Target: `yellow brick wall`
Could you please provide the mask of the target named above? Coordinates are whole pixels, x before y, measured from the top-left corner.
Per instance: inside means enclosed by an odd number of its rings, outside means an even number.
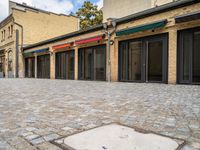
[[[193,21],[185,23],[179,24],[175,24],[175,22],[174,17],[178,16],[182,14],[186,14],[192,12],[198,11],[200,8],[200,3],[198,4],[197,4],[181,8],[180,8],[152,16],[137,20],[117,26],[117,30],[119,30],[149,23],[156,21],[162,20],[163,19],[167,19],[168,23],[167,23],[166,27],[152,31],[150,31],[140,32],[132,35],[126,36],[116,37],[114,33],[111,38],[113,41],[114,39],[114,43],[111,47],[111,80],[114,81],[118,81],[118,58],[119,42],[125,40],[143,37],[148,36],[155,35],[163,33],[168,33],[169,38],[168,41],[168,83],[173,84],[174,84],[178,81],[176,81],[177,75],[177,59],[176,61],[177,53],[177,32],[178,30],[187,29],[200,26],[200,20]],[[73,41],[91,37],[102,34],[103,33],[103,29],[101,30],[86,34],[84,34],[56,42],[37,47],[31,49],[29,50],[34,50],[46,47],[50,47],[67,42],[73,42]],[[70,49],[75,49],[75,79],[77,79],[78,75],[78,55],[77,50],[81,47],[73,47]],[[106,36],[105,40],[100,43],[95,43],[84,45],[84,47],[94,46],[95,45],[106,44],[107,42],[107,38]]]
[[[78,19],[74,17],[70,16],[58,15],[51,13],[50,14],[46,13],[30,11],[23,11],[15,9],[13,9],[13,15],[15,22],[16,22],[22,25],[24,30],[24,44],[26,45],[35,43],[58,36],[69,33],[70,32],[77,31],[78,29]]]

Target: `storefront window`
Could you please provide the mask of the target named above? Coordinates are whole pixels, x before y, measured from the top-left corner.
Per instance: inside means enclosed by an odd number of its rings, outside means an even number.
[[[96,80],[101,81],[105,80],[106,72],[106,66],[105,68],[106,61],[105,57],[106,53],[105,46],[95,46],[97,47],[84,48],[79,50],[79,79],[86,80]]]
[[[178,80],[179,78],[179,83],[180,83],[199,84],[200,82],[200,41],[200,30],[199,28],[195,28],[193,29],[181,31],[179,33],[179,40],[178,59],[178,71],[179,75]]]
[[[56,54],[56,78],[59,79],[74,79],[74,60],[75,62],[74,57],[74,51],[69,51],[65,52],[61,52]]]

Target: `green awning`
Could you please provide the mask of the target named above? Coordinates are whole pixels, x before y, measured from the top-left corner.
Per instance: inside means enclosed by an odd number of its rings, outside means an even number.
[[[157,29],[155,28],[160,28],[165,26],[167,22],[167,20],[160,20],[162,21],[155,22],[148,24],[146,24],[138,26],[131,28],[120,30],[116,32],[116,36],[120,36],[132,34],[143,31]]]

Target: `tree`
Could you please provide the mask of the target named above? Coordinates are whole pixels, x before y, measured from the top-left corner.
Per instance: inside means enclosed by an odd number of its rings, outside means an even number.
[[[83,5],[76,13],[77,17],[81,18],[80,19],[80,25],[81,29],[86,29],[87,27],[91,27],[95,25],[101,24],[103,19],[103,14],[101,10],[98,10],[97,6],[92,4],[90,1],[85,1]]]

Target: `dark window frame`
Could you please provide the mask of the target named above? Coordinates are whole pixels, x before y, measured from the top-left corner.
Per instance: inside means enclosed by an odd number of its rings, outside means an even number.
[[[75,50],[74,49],[66,51],[56,52],[55,56],[56,54],[55,59],[55,78],[57,79],[70,80],[74,80],[75,78]],[[59,69],[58,66],[58,59],[57,61],[58,57],[59,54],[64,54],[66,62],[66,72],[64,73],[66,73],[65,77],[58,77],[58,71],[63,71],[61,70],[57,70]],[[67,55],[69,55],[72,54],[74,58],[73,69],[73,79],[69,79],[69,75],[68,77],[67,72],[70,70],[67,70],[67,63],[68,63],[67,59]],[[60,65],[59,67],[61,67]]]
[[[50,75],[51,71],[50,66],[51,63],[50,56],[51,58],[50,54],[45,54],[43,55],[38,55],[37,58],[37,78],[39,78],[50,79]],[[41,64],[41,61],[45,61],[43,62]],[[42,60],[39,60],[40,59]],[[48,60],[50,61],[47,61]]]
[[[89,47],[79,48],[78,51],[78,80],[94,81],[106,81],[106,77],[107,69],[106,65],[107,63],[107,52],[106,48],[107,50],[106,44],[102,44],[102,45],[91,46]],[[102,46],[104,53],[104,68],[105,70],[104,75],[104,79],[102,80],[94,80],[94,69],[93,67],[92,76],[91,78],[93,79],[85,79],[85,69],[82,70],[82,66],[85,66],[85,61],[83,57],[79,57],[82,55],[85,55],[85,53],[81,51],[84,51],[88,49],[92,49],[92,56],[94,56],[94,50],[95,48],[99,48],[99,47],[101,48]],[[94,59],[92,59],[93,66],[94,67]]]
[[[35,61],[35,57],[26,57],[25,60],[25,78],[35,78]],[[29,59],[34,62],[33,64],[34,64],[33,68],[29,68],[30,66],[29,67],[27,63],[29,62],[27,62]],[[29,69],[33,70],[32,71],[31,75],[30,77],[28,73]]]
[[[128,82],[145,83],[168,83],[168,51],[169,53],[168,44],[168,33],[164,33],[160,34],[153,35],[137,38],[119,41],[118,58],[118,81],[121,82]],[[122,72],[121,67],[122,67],[120,62],[122,58],[121,53],[121,47],[122,43],[126,43],[127,47],[127,52],[129,49],[129,43],[134,42],[138,42],[136,41],[140,41],[142,42],[141,59],[141,80],[125,80],[121,80],[121,76]],[[163,50],[162,63],[163,61],[162,67],[163,71],[162,69],[163,78],[162,81],[150,81],[146,80],[146,58],[147,56],[146,51],[147,47],[146,43],[149,41],[159,41],[157,40],[162,40],[163,42]],[[128,76],[128,70],[126,70],[126,73],[127,75]],[[128,67],[128,63],[127,64],[126,68]],[[129,56],[125,57],[128,58],[128,57]],[[129,78],[127,77],[127,79]],[[128,62],[128,59],[127,61]]]
[[[194,27],[196,28],[191,28],[182,30],[178,30],[177,35],[178,33],[177,40],[177,83],[180,84],[185,84],[200,85],[200,82],[193,82],[193,55],[194,39],[194,33],[198,31],[200,31],[200,27]],[[184,34],[188,34],[189,35],[191,44],[190,43],[189,60],[189,80],[184,80],[183,77],[183,66],[184,68],[183,63],[183,36]]]

